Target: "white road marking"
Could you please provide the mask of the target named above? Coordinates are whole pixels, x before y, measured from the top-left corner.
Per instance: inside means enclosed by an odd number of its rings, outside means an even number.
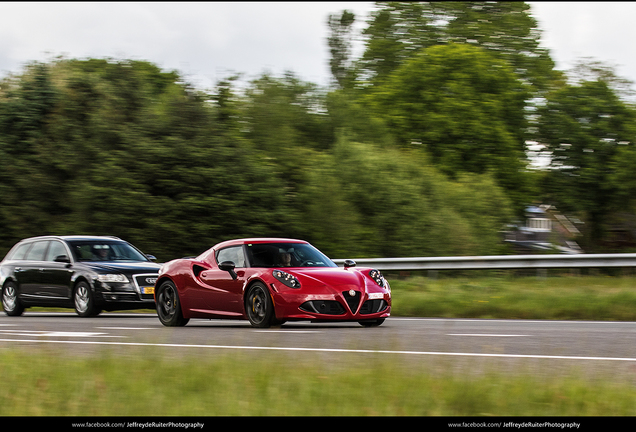
[[[448,336],[462,336],[493,337],[529,337],[532,335],[525,335],[505,334],[448,334]]]
[[[50,340],[41,339],[35,340],[21,339],[0,339],[1,342],[41,343],[58,344],[91,345],[107,345],[149,347],[186,348],[247,350],[278,351],[311,352],[348,353],[405,355],[428,356],[484,357],[499,358],[577,360],[610,361],[636,362],[636,358],[624,357],[570,356],[540,355],[506,354],[473,353],[441,352],[411,351],[370,350],[360,349],[340,349],[318,348],[286,347],[268,347],[192,344],[144,343],[98,341]]]
[[[99,337],[124,337],[122,336],[112,336],[107,333],[89,332],[73,332],[51,331],[43,331],[21,330],[0,330],[0,333],[4,335],[17,336],[24,336],[47,337],[78,337],[82,338]]]
[[[158,327],[151,328],[135,327],[95,327],[96,329],[109,330],[148,330],[157,329]]]
[[[496,323],[500,322],[509,323],[520,323],[524,324],[531,323],[537,323],[555,325],[584,324],[598,324],[613,325],[618,323],[631,325],[636,324],[636,322],[631,321],[631,322],[624,321],[620,322],[616,321],[592,321],[570,320],[534,320],[496,319],[478,319],[442,318],[431,318],[409,317],[392,317],[387,320],[394,321],[418,321],[441,322],[466,322],[489,323]]]
[[[310,330],[257,330],[254,332],[261,333],[283,333],[287,334],[298,333],[323,333],[322,331]]]

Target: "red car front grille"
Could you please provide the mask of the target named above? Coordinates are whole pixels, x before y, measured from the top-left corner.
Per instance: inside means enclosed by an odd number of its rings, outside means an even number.
[[[355,314],[357,310],[358,306],[360,302],[361,296],[359,291],[354,291],[353,295],[350,294],[350,291],[344,291],[343,293],[342,291],[343,297],[344,297],[351,312]]]
[[[301,310],[312,313],[334,315],[341,315],[345,313],[345,309],[339,302],[335,301],[329,301],[315,300],[303,303],[300,307]]]
[[[364,315],[377,313],[381,312],[387,308],[389,304],[385,300],[381,299],[376,299],[372,300],[369,300],[364,303],[360,310],[360,314]]]
[[[345,308],[340,302],[331,300],[314,300],[303,303],[299,308],[304,311],[317,314],[332,315],[341,315],[345,314]],[[388,308],[388,303],[382,299],[375,299],[373,300],[367,300],[360,309],[359,314],[362,315],[368,315],[378,313],[383,311]],[[360,294],[358,291],[355,296],[350,296],[348,292],[344,292],[343,295],[351,311],[355,314],[360,300]]]

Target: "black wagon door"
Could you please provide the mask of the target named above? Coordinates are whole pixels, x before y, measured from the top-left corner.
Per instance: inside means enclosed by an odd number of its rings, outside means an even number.
[[[41,279],[41,291],[44,295],[53,299],[67,299],[71,298],[71,283],[73,272],[68,251],[61,241],[52,240],[49,245],[42,268]]]
[[[44,263],[44,257],[49,241],[34,242],[32,246],[26,254],[23,260],[17,263],[14,270],[19,286],[19,292],[21,296],[31,300],[44,295],[41,289],[42,275]]]

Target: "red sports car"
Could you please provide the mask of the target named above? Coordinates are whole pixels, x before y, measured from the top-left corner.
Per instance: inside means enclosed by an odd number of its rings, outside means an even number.
[[[268,238],[255,238],[226,241],[218,244],[196,258],[186,258],[170,261],[161,267],[155,287],[155,300],[159,319],[165,326],[184,326],[192,318],[217,319],[248,319],[253,326],[264,328],[295,320],[328,321],[356,321],[365,326],[379,326],[390,315],[391,303],[390,285],[378,270],[369,268],[356,268],[354,261],[347,261],[344,268],[340,268],[316,248],[303,240]]]

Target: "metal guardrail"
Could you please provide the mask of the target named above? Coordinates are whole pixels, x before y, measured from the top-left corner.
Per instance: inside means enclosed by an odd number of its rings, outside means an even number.
[[[577,268],[626,267],[636,267],[636,253],[625,253],[621,254],[591,254],[561,255],[557,254],[549,255],[511,255],[489,256],[439,257],[387,258],[366,258],[354,259],[357,266],[372,267],[382,271],[435,270],[521,269]],[[334,262],[340,266],[344,266],[345,259],[335,259]]]

